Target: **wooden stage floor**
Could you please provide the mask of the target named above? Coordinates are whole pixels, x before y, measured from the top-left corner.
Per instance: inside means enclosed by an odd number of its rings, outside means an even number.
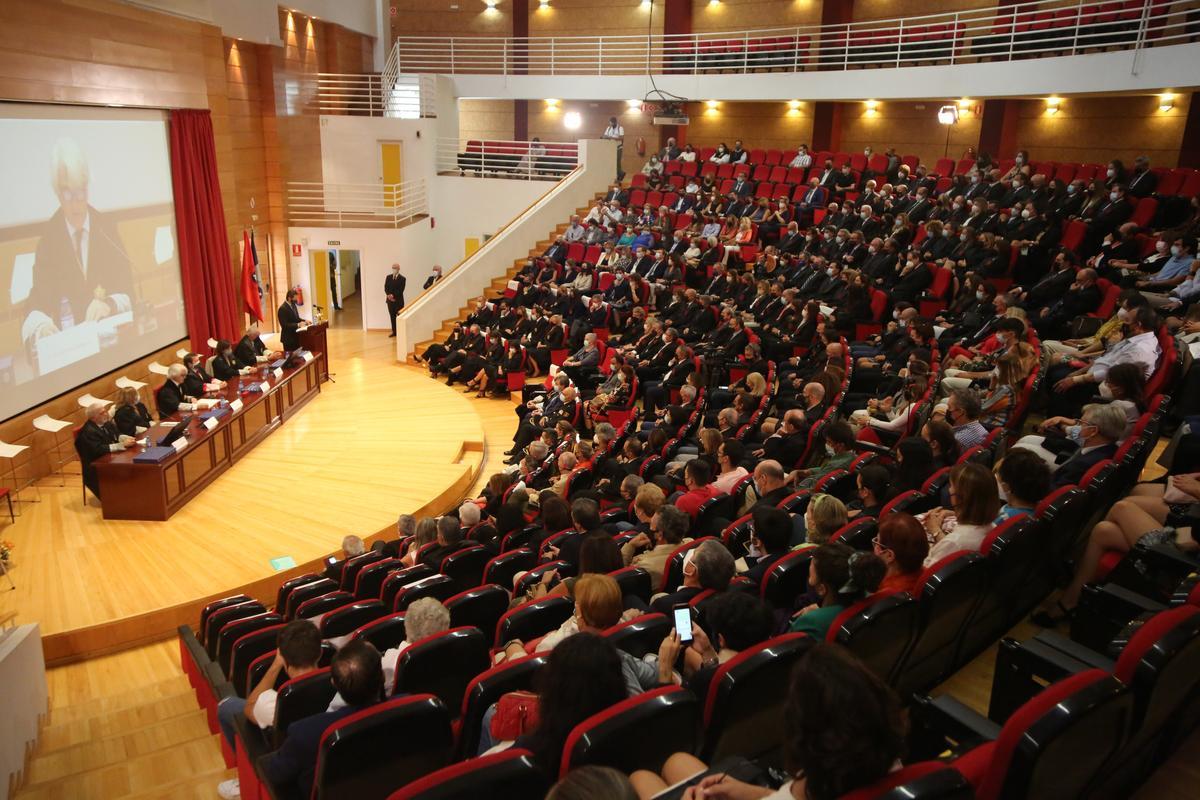
[[[504,451],[513,427],[512,405],[503,401],[477,401],[426,377],[424,370],[395,362],[393,342],[384,332],[332,329],[328,337],[335,383],[325,383],[317,397],[167,522],[105,521],[94,497],[83,507],[78,476],[68,474],[65,488],[52,478],[41,482],[41,502],[20,504],[16,524],[0,528],[0,537],[15,543],[12,592],[0,581],[0,613],[16,610],[19,622],[40,622],[49,662],[62,662],[170,636],[179,624],[193,622],[202,603],[240,590],[269,601],[281,579],[306,571],[322,558],[339,550],[343,535],[391,534],[398,513],[439,514],[483,483],[485,426],[495,430],[491,450]],[[269,562],[280,555],[295,558],[298,568],[276,573]]]

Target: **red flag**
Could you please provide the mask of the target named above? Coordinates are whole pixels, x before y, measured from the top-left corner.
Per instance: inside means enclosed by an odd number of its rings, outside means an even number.
[[[259,294],[256,279],[253,252],[250,242],[249,234],[243,231],[244,242],[242,264],[241,290],[246,312],[250,314],[255,320],[259,321],[263,319]]]

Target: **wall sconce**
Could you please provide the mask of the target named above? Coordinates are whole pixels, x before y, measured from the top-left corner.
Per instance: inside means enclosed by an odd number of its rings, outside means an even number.
[[[797,111],[801,106],[801,102],[797,100],[790,100],[787,102],[787,106],[790,111]]]
[[[484,0],[484,3],[488,11],[495,10],[499,0]]]
[[[960,114],[958,106],[953,104],[940,107],[937,113],[939,123],[944,125],[951,126],[958,121]]]
[[[874,100],[867,100],[864,102],[865,108],[865,115],[872,116],[876,114],[878,109],[878,101]]]
[[[720,0],[709,0],[709,4],[708,4],[710,8],[716,7],[720,5]]]
[[[550,7],[549,0],[539,0],[539,10],[548,10]]]
[[[713,100],[706,100],[705,104],[708,111],[716,111],[719,106],[719,101]]]
[[[559,106],[560,100],[553,98],[548,98],[544,100],[546,110],[551,111],[557,110]]]
[[[1045,101],[1047,106],[1045,112],[1047,116],[1052,116],[1058,113],[1062,100],[1058,96],[1047,97]]]
[[[582,123],[580,112],[572,111],[565,114],[563,122],[565,128],[572,131],[580,128]]]
[[[1165,113],[1173,109],[1174,105],[1173,101],[1175,96],[1174,94],[1163,94],[1159,96],[1159,100],[1158,111]]]
[[[652,0],[642,0],[639,7],[643,10],[650,10],[652,7]]]

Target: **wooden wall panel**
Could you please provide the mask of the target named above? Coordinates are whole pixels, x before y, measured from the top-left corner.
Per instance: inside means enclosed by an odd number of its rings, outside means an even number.
[[[875,114],[868,114],[864,102],[843,103],[841,117],[841,139],[837,149],[843,152],[856,153],[869,144],[876,152],[881,152],[894,145],[900,154],[917,154],[923,163],[933,164],[947,152],[947,128],[936,120],[939,106],[954,101],[926,100],[921,102],[901,101],[879,102]],[[978,145],[980,130],[980,117],[972,113],[961,118],[950,130],[948,157],[959,159],[966,149]]]
[[[546,36],[586,36],[590,35],[645,36],[649,24],[656,35],[662,32],[665,13],[663,0],[655,0],[652,11],[642,6],[639,0],[554,0],[549,7],[542,9],[534,2],[530,2],[529,31],[531,37]]]
[[[716,110],[709,111],[704,103],[690,103],[688,109],[691,120],[686,132],[686,141],[697,147],[714,146],[724,141],[732,149],[735,140],[741,138],[746,149],[796,149],[800,143],[810,143],[812,132],[812,102],[805,102],[793,113],[784,102],[721,102]]]
[[[854,21],[887,19],[945,13],[970,9],[994,9],[998,3],[994,0],[854,0],[853,17]]]
[[[1048,160],[1078,163],[1102,163],[1117,156],[1128,165],[1137,154],[1147,154],[1154,166],[1177,166],[1191,95],[1181,94],[1174,98],[1174,107],[1166,112],[1158,111],[1159,100],[1156,95],[1064,98],[1057,113],[1051,116],[1045,115],[1046,103],[1035,99],[1019,101],[1016,141],[1018,149],[1028,149],[1034,161]]]
[[[389,6],[397,8],[397,14],[391,17],[391,39],[400,36],[442,35],[465,36],[509,36],[512,30],[511,17],[512,4],[506,0],[495,10],[487,10],[483,3],[470,0],[389,0]],[[451,9],[451,5],[460,6],[457,10]]]
[[[514,135],[514,103],[510,100],[465,100],[458,101],[459,127],[459,135],[462,146],[469,140],[489,139],[494,140],[511,140]]]
[[[711,31],[726,31],[820,24],[822,0],[726,0],[715,7],[706,0],[693,0],[693,31],[699,33]],[[844,0],[829,0],[840,2]]]

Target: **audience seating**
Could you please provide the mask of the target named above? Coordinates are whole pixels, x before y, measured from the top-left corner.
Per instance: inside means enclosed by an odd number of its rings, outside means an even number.
[[[512,640],[529,641],[540,637],[554,630],[574,614],[574,602],[565,596],[549,596],[527,602],[505,613],[497,624],[495,642],[495,646],[499,647]]]
[[[610,766],[628,774],[642,768],[658,772],[674,752],[694,752],[697,744],[700,716],[699,703],[691,693],[678,687],[663,687],[630,698],[590,717],[577,725],[568,736],[563,749],[560,776],[577,767],[592,764]]]
[[[392,694],[410,694],[428,692],[440,698],[447,708],[457,712],[461,705],[463,694],[471,680],[490,666],[487,642],[483,633],[477,628],[460,627],[451,629],[412,643],[401,654],[396,666]]]
[[[398,646],[406,640],[406,634],[404,622],[404,612],[397,612],[380,618],[361,626],[352,633],[352,639],[361,639],[369,642],[381,653]]]
[[[625,651],[639,659],[650,653],[656,653],[663,640],[673,628],[672,622],[664,614],[648,613],[618,624],[604,632],[604,637],[620,650]]]
[[[412,782],[389,796],[388,800],[476,800],[480,798],[542,798],[550,787],[548,779],[536,765],[528,751],[511,748],[501,752],[471,759],[445,767]]]
[[[494,584],[484,584],[460,593],[446,600],[445,604],[450,613],[451,627],[473,627],[485,632],[494,631],[500,619],[508,610],[509,596],[502,586]]]
[[[468,684],[463,694],[458,733],[458,755],[460,759],[474,756],[478,749],[484,714],[504,694],[514,691],[532,691],[535,677],[546,662],[547,654],[535,654],[514,660],[504,662],[476,675]]]

